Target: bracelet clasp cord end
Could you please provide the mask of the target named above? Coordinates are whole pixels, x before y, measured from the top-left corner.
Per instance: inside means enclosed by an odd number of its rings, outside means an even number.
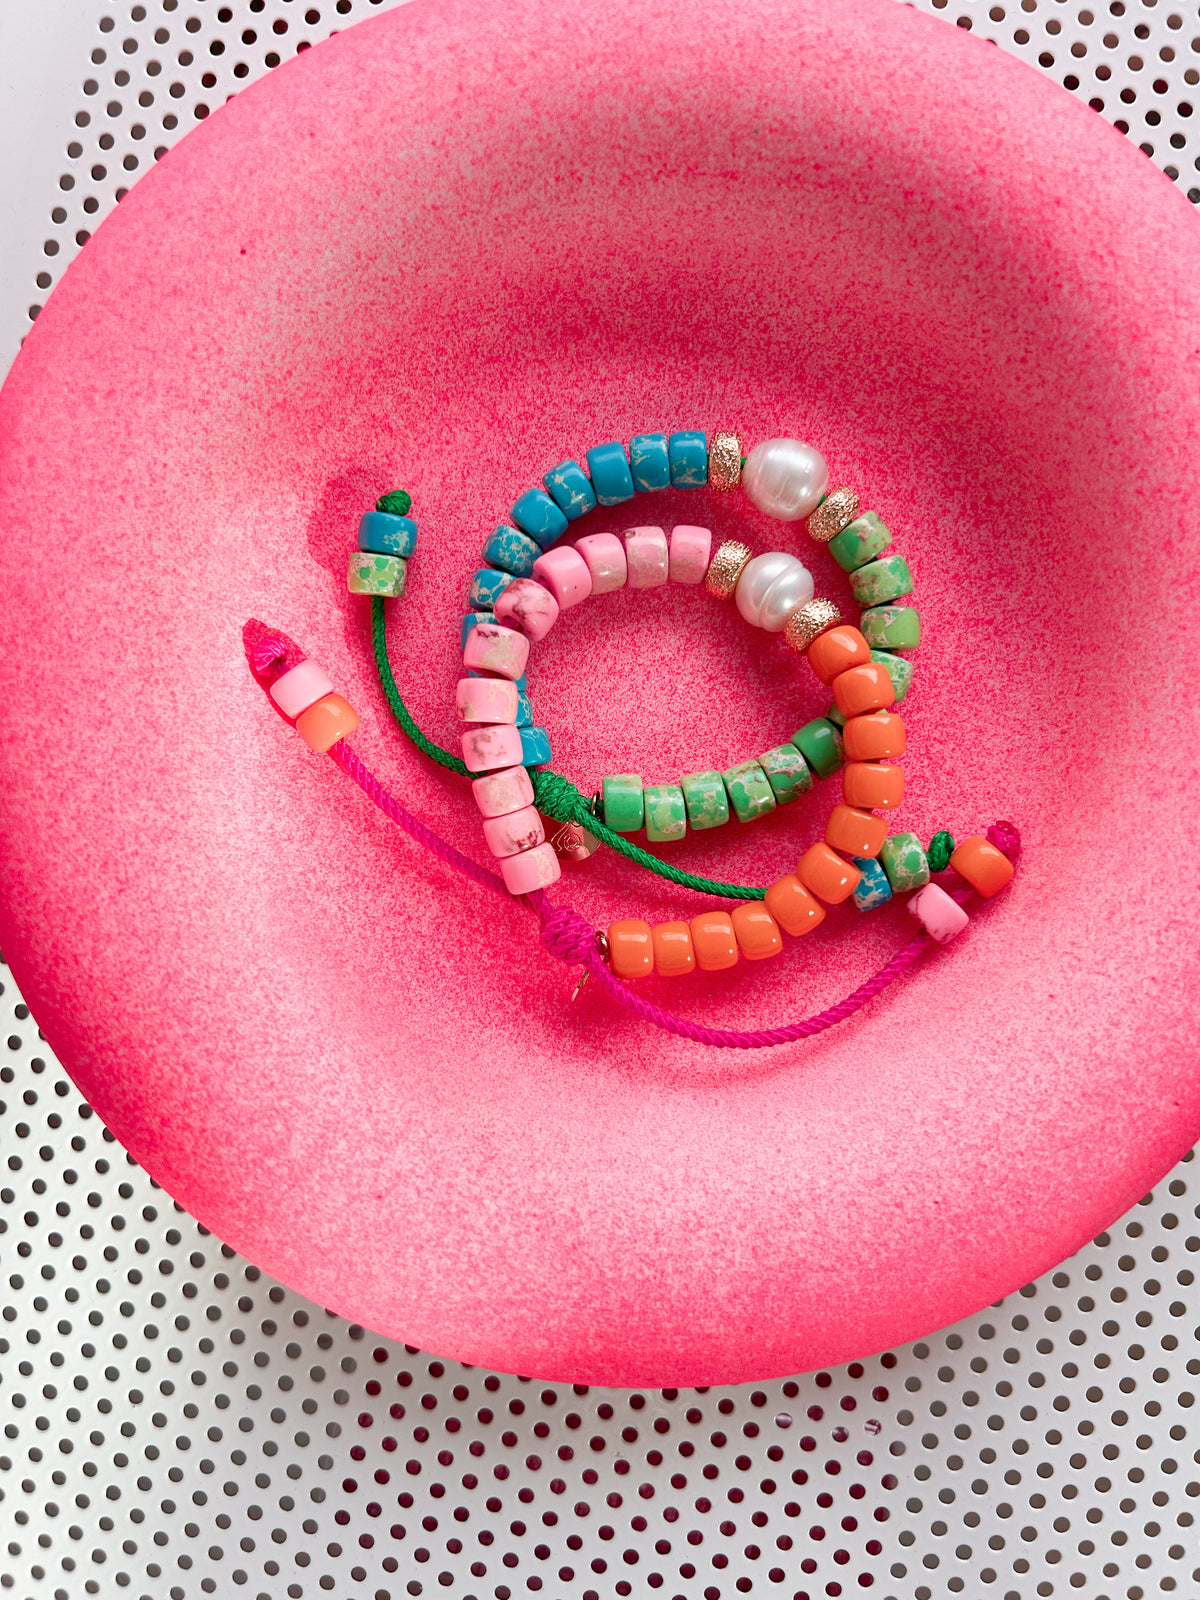
[[[609,947],[607,937],[603,930],[596,930],[596,946],[605,962],[609,962]],[[590,968],[585,967],[582,972],[573,989],[570,998],[572,1002],[576,999],[592,975]]]

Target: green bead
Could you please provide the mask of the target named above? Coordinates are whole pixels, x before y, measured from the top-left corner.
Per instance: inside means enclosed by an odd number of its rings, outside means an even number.
[[[681,783],[689,826],[696,831],[707,829],[725,824],[729,819],[728,796],[720,774],[715,771],[700,771],[682,776]]]
[[[878,649],[871,649],[871,659],[886,668],[892,680],[896,704],[902,702],[906,696],[912,683],[914,668],[912,663],[900,657]]]
[[[892,650],[905,650],[914,648],[920,643],[920,622],[918,610],[908,606],[880,605],[863,611],[859,620],[859,628],[869,645]]]
[[[954,837],[947,831],[943,830],[936,833],[930,841],[927,853],[930,871],[934,873],[945,871],[955,847]]]
[[[789,803],[813,787],[812,772],[804,757],[794,743],[788,743],[772,749],[759,756],[758,761],[768,779],[777,804],[782,805]]]
[[[646,785],[643,792],[646,837],[649,842],[669,842],[683,838],[687,830],[685,803],[682,789],[679,785],[671,783]]]
[[[865,512],[827,542],[827,547],[843,571],[851,573],[873,560],[892,543],[892,535],[886,526],[874,512]]]
[[[644,792],[640,775],[632,774],[618,774],[604,778],[602,783],[603,809],[603,818],[607,825],[616,832],[624,834],[636,833],[643,828],[645,820]]]
[[[879,858],[893,891],[901,893],[920,888],[930,881],[930,867],[928,859],[917,836],[911,833],[897,833],[887,837],[880,852]]]
[[[850,585],[854,598],[859,605],[865,607],[883,604],[911,593],[914,586],[910,571],[903,557],[894,555],[873,561],[850,574]]]
[[[348,566],[348,590],[355,594],[400,597],[405,592],[407,564],[404,558],[355,550],[351,554]]]
[[[739,821],[750,822],[776,809],[775,796],[768,778],[757,760],[750,760],[735,765],[722,774],[731,806]]]
[[[833,706],[825,717],[813,719],[793,735],[792,742],[800,751],[818,778],[828,778],[844,764],[844,753],[840,726],[844,725],[844,717],[839,725],[832,720],[835,715],[842,716]]]
[[[844,729],[847,718],[837,706],[835,701],[825,711],[823,720],[830,722],[838,730]]]

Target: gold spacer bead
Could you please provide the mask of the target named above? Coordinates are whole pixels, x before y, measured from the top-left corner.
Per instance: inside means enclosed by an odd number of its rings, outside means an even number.
[[[710,436],[708,463],[708,480],[710,487],[722,491],[730,491],[737,488],[740,483],[743,442],[740,435],[731,431],[719,431]]]
[[[821,598],[815,598],[794,610],[788,617],[783,631],[785,640],[790,647],[803,654],[819,635],[841,622],[840,609],[831,601]]]
[[[860,499],[854,490],[844,486],[833,490],[807,519],[807,529],[810,537],[816,542],[827,543],[859,515]]]
[[[734,593],[740,576],[753,557],[753,553],[748,546],[736,540],[726,540],[719,547],[709,566],[705,581],[707,592],[716,599],[729,599]]]

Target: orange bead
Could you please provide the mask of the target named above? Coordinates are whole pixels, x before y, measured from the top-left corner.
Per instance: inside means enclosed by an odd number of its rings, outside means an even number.
[[[980,836],[974,836],[960,843],[950,855],[950,866],[983,897],[990,898],[1007,886],[1014,874],[1013,864],[998,848]]]
[[[849,719],[871,711],[886,709],[894,703],[895,693],[891,677],[886,668],[873,661],[846,670],[833,680],[832,687],[834,698],[839,710]]]
[[[861,632],[853,626],[841,625],[821,634],[808,646],[807,659],[821,682],[829,686],[837,676],[855,666],[871,663],[870,647]]]
[[[652,938],[655,969],[660,976],[669,977],[687,974],[695,970],[696,960],[689,923],[683,921],[675,921],[653,926]]]
[[[825,843],[819,842],[810,847],[800,859],[796,869],[796,875],[804,886],[828,904],[839,904],[851,895],[861,879],[861,870],[844,859]]]
[[[749,961],[761,960],[778,954],[782,949],[782,938],[779,927],[774,918],[761,902],[756,901],[738,905],[731,914],[732,925],[742,955]]]
[[[766,892],[764,902],[766,908],[787,933],[793,936],[800,936],[814,929],[825,917],[825,909],[795,874],[788,874],[771,885]]]
[[[730,914],[720,911],[711,911],[699,914],[691,919],[690,928],[697,965],[704,972],[722,971],[735,966],[739,959],[737,943]]]
[[[902,758],[906,749],[906,735],[904,723],[899,715],[884,710],[853,717],[847,721],[843,730],[844,753],[848,761],[873,761]]]
[[[897,808],[902,802],[904,794],[904,774],[902,766],[873,762],[853,762],[846,765],[842,774],[844,799],[849,806],[870,810],[888,810]]]
[[[654,953],[651,926],[638,918],[611,923],[607,931],[610,964],[615,975],[626,980],[650,975],[654,969]]]
[[[839,805],[834,807],[828,818],[825,839],[827,844],[836,850],[853,857],[872,858],[878,856],[888,832],[886,820],[873,816],[869,812],[846,805]]]
[[[353,707],[340,695],[334,693],[326,695],[299,715],[294,726],[311,750],[317,753],[325,753],[338,741],[354,733],[359,725],[359,718]]]

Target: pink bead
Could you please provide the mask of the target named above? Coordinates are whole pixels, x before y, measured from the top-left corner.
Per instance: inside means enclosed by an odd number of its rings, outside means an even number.
[[[514,681],[521,677],[526,668],[529,651],[529,641],[523,634],[496,624],[477,624],[468,635],[463,655],[464,665],[469,669],[494,673]]]
[[[515,723],[518,713],[518,691],[514,682],[501,678],[464,678],[459,680],[456,691],[456,708],[459,719],[465,722]]]
[[[672,582],[688,585],[699,585],[704,581],[710,561],[712,537],[711,531],[697,526],[679,525],[672,530],[669,543],[669,577]]]
[[[494,857],[503,858],[527,851],[542,843],[545,837],[544,829],[540,815],[532,805],[515,812],[485,820],[483,824],[484,837]]]
[[[559,615],[559,602],[547,587],[530,579],[516,579],[496,599],[494,612],[497,622],[516,628],[532,641],[540,640],[549,632]]]
[[[625,536],[625,550],[628,567],[628,582],[631,589],[643,589],[666,584],[668,577],[668,548],[665,532],[660,527],[638,527],[628,531]]]
[[[549,886],[561,876],[561,868],[555,851],[550,843],[542,843],[534,848],[517,854],[502,858],[499,863],[501,873],[510,892],[516,895],[526,894]]]
[[[908,913],[921,923],[933,939],[940,944],[946,944],[967,926],[969,919],[964,909],[938,885],[930,883],[911,896],[907,904]]]
[[[285,716],[294,720],[304,711],[328,694],[334,692],[334,684],[315,662],[306,660],[281,676],[270,688],[270,696]]]
[[[523,766],[513,766],[473,780],[472,789],[479,811],[486,818],[499,817],[519,810],[533,803],[534,793],[527,769]]]
[[[609,533],[586,535],[576,542],[575,549],[588,566],[592,580],[592,596],[607,593],[625,586],[627,579],[627,563],[624,545],[616,535]]]
[[[469,772],[485,772],[520,764],[523,752],[519,730],[512,723],[484,725],[470,729],[462,735],[463,760]]]
[[[533,575],[550,590],[560,608],[566,609],[587,599],[592,591],[591,573],[584,560],[572,546],[559,546],[544,553],[534,561]]]

